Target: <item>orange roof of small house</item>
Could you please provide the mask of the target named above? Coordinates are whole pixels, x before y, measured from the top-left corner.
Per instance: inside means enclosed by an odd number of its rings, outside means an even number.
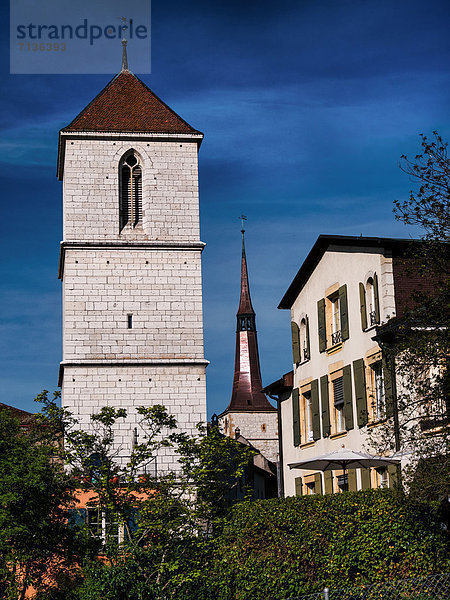
[[[86,131],[105,132],[120,132],[186,134],[197,134],[201,133],[193,128],[159,98],[136,76],[128,70],[121,70],[105,87],[79,114],[69,125],[61,131],[68,132]]]

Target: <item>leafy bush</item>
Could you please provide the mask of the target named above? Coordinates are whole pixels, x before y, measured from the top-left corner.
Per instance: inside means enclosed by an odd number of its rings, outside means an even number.
[[[217,600],[278,599],[321,590],[325,587],[336,588],[443,572],[450,568],[450,560],[446,548],[447,540],[438,518],[428,506],[404,502],[389,490],[368,490],[360,492],[330,495],[279,499],[242,503],[234,507],[217,543],[214,579]]]

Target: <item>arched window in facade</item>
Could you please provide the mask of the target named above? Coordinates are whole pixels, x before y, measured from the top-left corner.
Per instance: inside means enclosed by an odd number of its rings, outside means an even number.
[[[369,326],[376,324],[375,299],[374,286],[373,277],[369,277],[366,283],[366,297],[368,318],[368,322]]]
[[[133,228],[141,222],[142,216],[142,169],[140,159],[133,150],[124,156],[120,164],[120,230],[127,226]]]
[[[302,362],[303,361],[309,360],[310,356],[309,341],[309,329],[308,324],[307,317],[301,318],[300,327],[300,349]]]
[[[361,324],[363,330],[364,330],[380,323],[380,311],[378,289],[378,278],[376,272],[371,276],[367,277],[365,284],[361,282],[359,285],[360,295]]]

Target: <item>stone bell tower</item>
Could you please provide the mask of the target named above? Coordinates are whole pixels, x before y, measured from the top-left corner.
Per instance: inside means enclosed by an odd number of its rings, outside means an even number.
[[[278,435],[277,410],[271,404],[263,392],[262,387],[256,327],[256,315],[251,302],[244,237],[245,231],[242,227],[241,287],[240,292],[240,300],[237,315],[235,365],[231,400],[226,410],[218,416],[220,426],[225,435],[235,437],[236,430],[268,459],[275,462],[278,454]]]
[[[162,404],[176,417],[181,431],[193,433],[197,422],[206,422],[205,360],[203,350],[201,256],[204,245],[200,240],[197,155],[203,136],[173,111],[128,69],[125,43],[122,69],[92,101],[59,135],[58,176],[63,182],[63,240],[61,244],[59,274],[63,288],[63,358],[60,368],[63,406],[71,411],[87,430],[90,426],[90,416],[104,406],[125,407],[129,417],[117,426],[118,455],[126,460],[138,432],[136,407]],[[157,459],[159,471],[167,470],[176,464],[171,451],[165,448]]]

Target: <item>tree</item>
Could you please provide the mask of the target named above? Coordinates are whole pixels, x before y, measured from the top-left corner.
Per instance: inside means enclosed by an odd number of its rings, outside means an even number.
[[[127,416],[125,409],[105,407],[92,417],[92,431],[81,430],[71,414],[58,407],[54,399],[50,401],[46,392],[38,398],[44,402],[43,417],[47,424],[46,433],[63,435],[65,440],[62,455],[80,489],[94,493],[88,507],[102,512],[105,522],[115,523],[124,528],[126,533],[122,544],[115,543],[112,531],[103,532],[103,549],[108,561],[89,560],[84,567],[85,580],[76,596],[85,600],[110,599],[137,599],[179,597],[188,589],[195,588],[199,599],[201,589],[208,586],[207,568],[213,538],[228,507],[230,490],[237,485],[253,455],[252,450],[223,435],[215,428],[198,427],[198,436],[192,437],[176,431],[176,421],[162,405],[137,408],[140,418],[140,443],[135,445],[126,464],[118,460],[114,434],[116,423]],[[145,471],[145,467],[162,447],[173,447],[179,457],[179,470],[159,476]],[[98,535],[87,523],[84,527],[92,537]]]
[[[58,578],[69,576],[71,568],[77,564],[80,549],[75,532],[67,523],[67,510],[73,499],[73,487],[70,479],[63,470],[62,465],[54,460],[55,446],[43,443],[40,434],[34,430],[22,432],[18,421],[10,416],[4,409],[0,413],[0,597],[23,600],[31,586],[40,592],[55,585]]]
[[[394,364],[397,377],[397,398],[392,415],[383,426],[371,431],[371,443],[379,451],[400,449],[409,456],[410,462],[403,475],[404,482],[412,494],[426,498],[447,498],[449,493],[450,465],[449,419],[450,415],[448,356],[450,327],[448,307],[449,299],[450,168],[447,145],[435,131],[431,140],[421,134],[422,152],[412,160],[403,155],[399,167],[419,185],[404,202],[395,201],[394,213],[396,218],[406,224],[422,227],[421,242],[412,243],[404,261],[417,284],[409,310],[405,315],[378,328],[377,335],[388,362]]]

